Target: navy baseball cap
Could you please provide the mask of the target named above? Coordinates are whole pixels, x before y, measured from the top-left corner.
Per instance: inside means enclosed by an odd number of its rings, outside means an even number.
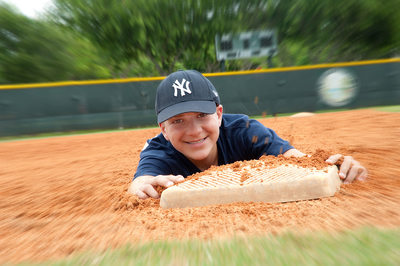
[[[198,112],[211,114],[216,112],[216,106],[220,104],[219,96],[213,84],[199,72],[195,70],[180,70],[169,75],[158,85],[155,104],[158,123],[161,123],[176,115],[189,112]]]

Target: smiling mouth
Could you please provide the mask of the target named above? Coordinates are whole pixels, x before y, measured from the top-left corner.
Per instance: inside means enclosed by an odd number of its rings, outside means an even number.
[[[205,137],[205,138],[197,140],[197,141],[187,142],[185,143],[192,144],[198,144],[203,143],[206,139],[208,137]]]

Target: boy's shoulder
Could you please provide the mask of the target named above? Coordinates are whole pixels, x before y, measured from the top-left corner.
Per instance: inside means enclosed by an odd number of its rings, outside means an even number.
[[[169,153],[173,152],[173,148],[171,144],[167,141],[161,133],[152,138],[147,140],[143,148],[141,153],[141,157],[145,155],[149,155],[157,157],[162,156],[166,155],[159,151],[164,151],[165,153]]]
[[[241,114],[231,114],[227,113],[229,114],[223,114],[222,119],[222,126],[225,127],[248,127],[249,120],[251,120],[247,115]]]

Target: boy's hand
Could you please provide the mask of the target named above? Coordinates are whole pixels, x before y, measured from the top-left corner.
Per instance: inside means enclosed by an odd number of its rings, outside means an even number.
[[[137,195],[141,199],[145,199],[150,197],[155,198],[159,198],[160,196],[156,190],[155,186],[161,186],[166,188],[171,186],[178,182],[184,181],[184,177],[180,175],[177,176],[173,175],[159,175],[157,176],[140,176],[133,180],[128,190],[129,193]]]
[[[326,160],[327,163],[332,164],[332,165],[337,163],[341,158],[343,158],[343,162],[341,164],[339,172],[339,176],[343,181],[344,184],[347,184],[353,182],[354,180],[365,181],[368,175],[368,170],[364,167],[357,161],[352,157],[350,156],[344,156],[340,154],[336,154],[331,156]]]

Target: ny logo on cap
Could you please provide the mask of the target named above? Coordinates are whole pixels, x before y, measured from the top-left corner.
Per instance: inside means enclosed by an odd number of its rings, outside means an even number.
[[[190,94],[192,93],[189,87],[189,84],[190,82],[183,78],[181,83],[178,82],[178,80],[175,80],[175,82],[172,86],[174,87],[174,96],[177,97],[178,91],[179,89],[181,93],[181,96],[184,96],[185,94],[186,93]],[[186,89],[184,86],[186,82]]]

